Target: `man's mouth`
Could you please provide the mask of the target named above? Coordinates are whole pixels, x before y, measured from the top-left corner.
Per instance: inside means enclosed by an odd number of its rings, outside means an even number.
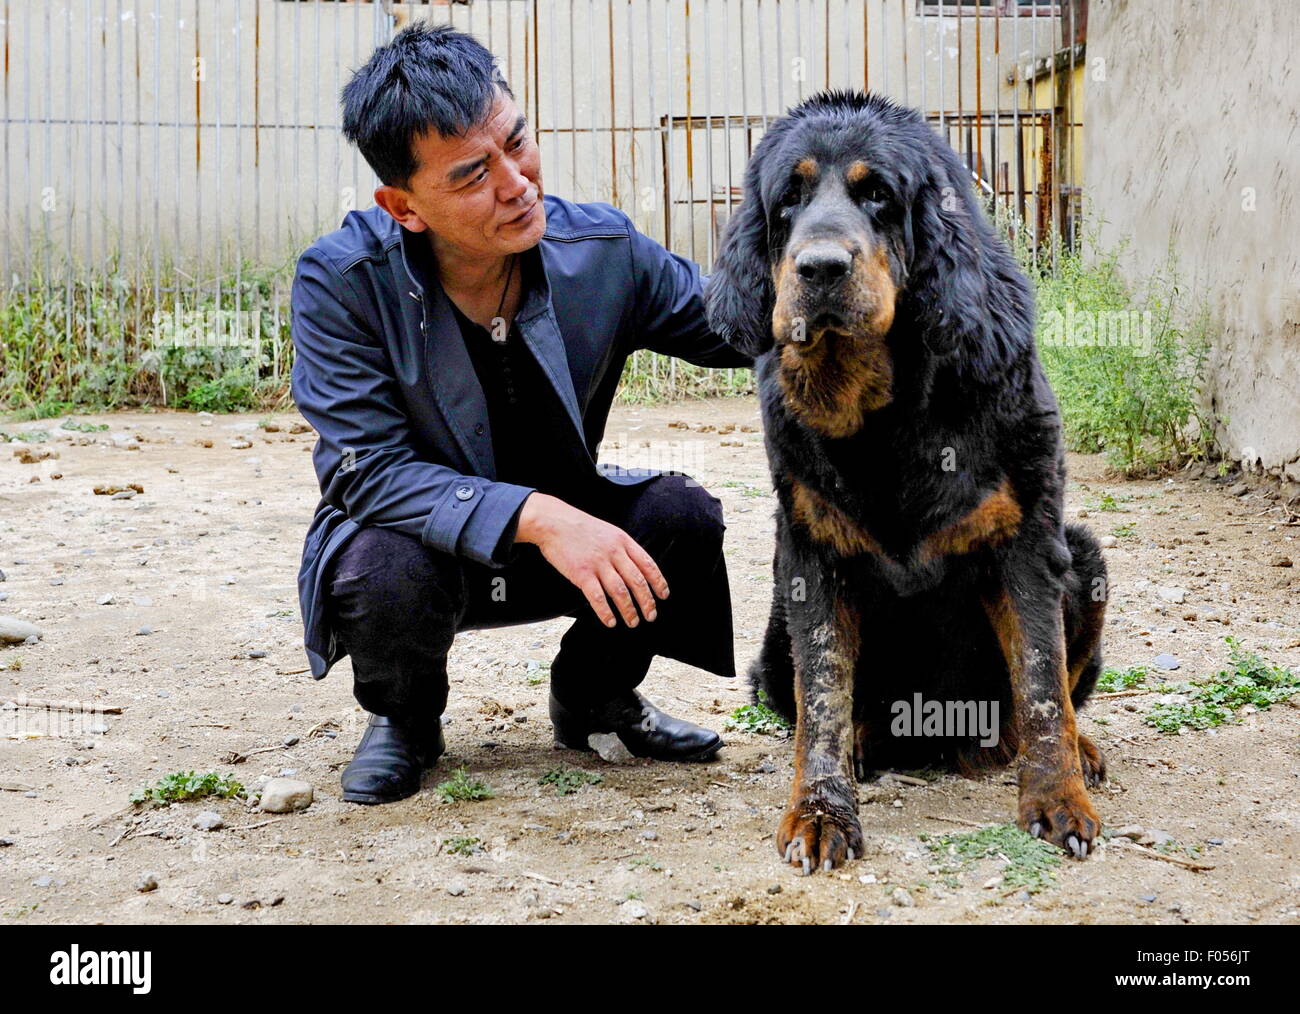
[[[536,200],[525,212],[513,219],[507,221],[505,225],[519,225],[524,224],[532,220],[537,204]]]

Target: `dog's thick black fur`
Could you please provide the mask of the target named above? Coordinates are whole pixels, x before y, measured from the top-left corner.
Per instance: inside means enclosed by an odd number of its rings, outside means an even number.
[[[812,97],[772,124],[747,165],[743,200],[727,229],[706,291],[710,327],[756,359],[766,445],[778,501],[773,603],[764,645],[750,675],[756,692],[796,724],[795,786],[776,839],[783,858],[807,869],[833,866],[862,852],[854,783],[874,769],[952,763],[964,770],[1021,759],[1019,825],[1084,857],[1101,828],[1084,786],[1105,777],[1101,754],[1075,729],[1074,710],[1088,698],[1100,668],[1106,573],[1097,543],[1085,529],[1063,523],[1064,460],[1057,403],[1034,351],[1032,288],[978,206],[968,170],[918,114],[877,96],[832,90]],[[997,746],[983,748],[970,728],[919,737],[900,733],[897,702],[913,702],[918,692],[925,701],[997,702],[1002,723]]]

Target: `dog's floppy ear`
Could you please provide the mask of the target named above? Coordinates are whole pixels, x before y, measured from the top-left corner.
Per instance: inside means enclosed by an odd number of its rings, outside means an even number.
[[[746,169],[743,200],[726,226],[718,254],[707,282],[705,296],[707,321],[711,330],[733,347],[755,358],[773,347],[772,317],[775,295],[768,260],[767,223],[760,193],[760,153],[756,151]]]
[[[991,325],[988,313],[988,287],[982,237],[973,216],[979,213],[970,195],[970,184],[959,161],[940,156],[934,159],[932,171],[925,176],[913,201],[907,230],[911,248],[911,263],[908,270],[907,297],[914,319],[929,349],[944,358],[964,346],[974,351],[987,341]]]

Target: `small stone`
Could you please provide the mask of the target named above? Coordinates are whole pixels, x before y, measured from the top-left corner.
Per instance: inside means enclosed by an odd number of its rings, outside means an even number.
[[[1287,568],[1291,568],[1293,564],[1292,558],[1282,555],[1273,556],[1269,561],[1269,565],[1274,567]]]
[[[638,920],[644,919],[649,913],[645,906],[639,902],[634,900],[625,902],[622,906],[622,911],[624,915],[631,919]]]
[[[1111,535],[1104,535],[1099,538],[1099,543],[1101,547],[1106,549],[1115,548],[1118,544],[1118,537]]]
[[[136,636],[149,636],[154,633],[153,629],[147,626],[143,626],[136,630]]]
[[[232,904],[234,900],[234,895],[227,893],[219,894],[216,900],[219,905],[228,905]]]
[[[1180,662],[1176,657],[1168,653],[1161,653],[1155,657],[1153,661],[1154,665],[1167,671],[1171,671],[1180,668]]]
[[[1175,841],[1174,836],[1165,830],[1151,828],[1147,830],[1142,836],[1137,839],[1138,844],[1150,847],[1171,843]]]
[[[633,756],[616,733],[594,733],[588,736],[588,745],[606,762],[616,764],[625,764],[633,760]]]
[[[57,577],[50,580],[49,584],[52,586],[62,586],[65,582],[64,578],[60,577]]]
[[[1146,833],[1145,828],[1139,825],[1126,825],[1117,829],[1112,832],[1112,837],[1120,837],[1136,841]]]
[[[214,811],[203,811],[193,820],[193,826],[199,830],[208,831],[214,831],[219,830],[224,827],[224,821],[220,815]]]
[[[135,490],[129,489],[125,489],[112,494],[110,498],[112,500],[126,500],[133,499],[137,494]]]
[[[703,906],[697,899],[688,899],[683,902],[684,906],[696,912],[701,911]]]
[[[647,841],[654,841],[658,840],[658,834],[652,830],[645,830],[640,833],[640,838]]]
[[[447,887],[447,893],[451,896],[456,897],[460,897],[464,895],[466,889],[463,883],[453,883]]]
[[[1146,895],[1140,896],[1140,900],[1146,903],[1155,903],[1157,896],[1154,894],[1148,894]]]
[[[290,735],[292,736],[286,736],[283,741],[283,745],[287,747],[291,747],[295,745],[299,742],[299,737]]]
[[[46,888],[52,886],[54,882],[53,877],[45,875],[34,880],[32,885],[41,888]]]
[[[1163,600],[1175,604],[1181,604],[1185,601],[1186,595],[1185,589],[1169,586],[1160,586],[1157,590],[1158,595]]]
[[[247,656],[251,659],[257,659],[266,658],[268,653],[264,650],[258,649],[249,652]]]
[[[899,907],[910,908],[915,906],[915,902],[909,893],[901,887],[896,887],[891,896],[891,900],[892,904]]]
[[[782,893],[783,887],[779,884],[773,884],[768,886],[766,890],[769,895],[776,895]]]
[[[114,601],[114,596],[111,592],[102,596],[97,600],[97,604],[102,605],[111,605]]]
[[[1228,495],[1234,497],[1240,497],[1245,495],[1250,491],[1250,487],[1246,483],[1242,482],[1234,485],[1228,490]]]
[[[136,886],[136,890],[142,893],[147,893],[156,890],[159,885],[156,873],[146,872],[137,881]]]
[[[0,616],[0,643],[22,643],[33,637],[39,638],[43,637],[43,632],[33,624],[13,616]]]
[[[259,807],[263,812],[284,813],[304,809],[310,806],[313,800],[313,789],[310,783],[294,779],[277,777],[269,780],[263,788]]]

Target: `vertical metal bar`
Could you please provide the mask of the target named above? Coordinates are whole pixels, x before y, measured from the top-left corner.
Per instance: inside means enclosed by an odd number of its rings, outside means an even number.
[[[786,103],[784,97],[784,85],[787,72],[783,46],[784,36],[782,29],[782,7],[779,0],[774,5],[773,15],[775,27],[775,34],[777,58],[777,103],[778,115],[786,109]]]
[[[918,10],[918,34],[920,41],[921,54],[920,67],[920,106],[922,113],[928,120],[929,112],[927,93],[927,66],[929,56],[927,38],[927,27],[928,20],[924,6]]]
[[[316,13],[315,22],[315,59],[314,63],[315,81],[314,93],[315,101],[312,130],[315,172],[313,177],[314,215],[309,231],[313,233],[320,229],[322,220],[320,204],[322,173],[321,174],[320,147],[321,119],[320,114],[321,22],[323,3],[314,3]]]
[[[900,45],[902,56],[903,100],[905,105],[911,106],[910,91],[908,49],[907,0],[899,0],[900,28]]]
[[[32,178],[31,135],[32,131],[31,100],[33,69],[31,63],[30,26],[33,18],[29,9],[23,19],[23,45],[25,73],[24,82],[24,183],[23,200],[24,226],[24,257],[23,290],[25,296],[30,290],[30,283],[33,272],[33,260],[31,246],[32,231],[31,214],[33,201]]]
[[[632,0],[626,0],[626,20],[627,24],[626,39],[628,81],[629,127],[629,154],[631,189],[631,213],[635,218],[641,196],[636,185],[636,177],[638,157],[636,142],[636,114],[635,99],[637,90],[634,83],[633,30],[632,22],[633,18]]]
[[[609,3],[606,7],[607,39],[607,54],[609,70],[609,138],[610,160],[610,203],[616,207],[620,205],[618,180],[617,129],[616,76],[616,63],[614,45],[614,5]]]
[[[64,237],[65,327],[65,340],[71,347],[72,335],[72,322],[75,309],[74,262],[75,223],[73,214],[76,197],[74,187],[75,174],[73,166],[75,155],[75,133],[73,123],[73,88],[72,83],[74,14],[70,5],[63,10],[67,14],[65,61],[66,79],[64,99],[64,120],[67,143],[66,164],[65,168],[67,219]]]
[[[10,168],[10,143],[9,139],[12,119],[10,100],[10,77],[9,68],[11,12],[8,0],[4,1],[4,37],[3,44],[5,69],[4,84],[4,139],[3,172],[5,180],[13,180]],[[6,298],[11,294],[12,276],[11,252],[14,241],[14,232],[11,213],[11,191],[7,189],[4,196],[5,220],[5,266],[3,283],[0,287]]]
[[[665,245],[670,249],[675,249],[675,242],[672,230],[672,214],[674,199],[672,167],[674,151],[673,144],[673,109],[674,87],[672,53],[673,53],[671,0],[664,0],[665,10],[665,51],[666,89],[665,116],[666,130],[664,144],[664,167],[666,191],[666,211],[667,215]]]
[[[691,13],[690,0],[685,0],[683,15],[684,33],[685,91],[685,166],[689,246],[690,252],[688,256],[693,260],[698,260],[695,237],[695,173],[693,153],[694,124],[692,114],[692,76],[690,27],[691,23]]]
[[[1013,10],[1013,49],[1015,55],[1013,64],[1012,113],[1017,168],[1016,189],[1016,227],[1019,235],[1023,237],[1024,209],[1024,176],[1023,139],[1020,118],[1020,66],[1021,52],[1019,47],[1020,41],[1020,21],[1018,13]]]
[[[214,130],[216,197],[214,208],[215,255],[214,278],[215,306],[216,314],[214,318],[218,332],[217,339],[219,345],[223,339],[222,330],[222,289],[223,253],[222,249],[223,219],[227,207],[223,201],[222,179],[224,175],[222,157],[222,94],[224,87],[224,36],[223,13],[228,7],[214,13],[214,32],[216,39],[216,76],[214,86],[215,97]]]
[[[195,85],[195,189],[197,232],[195,251],[194,292],[194,308],[197,312],[201,307],[202,259],[203,252],[201,152],[202,126],[201,103],[201,81],[196,79],[206,75],[206,61],[198,65],[202,68],[202,74],[191,74],[196,78]],[[200,21],[199,0],[195,0],[195,60],[202,60],[200,37]]]
[[[1001,145],[1000,130],[1001,101],[1000,103],[1002,81],[1000,63],[1000,34],[1001,14],[999,10],[994,19],[994,82],[993,93],[994,105],[991,153],[994,178],[994,207],[997,211],[1002,197],[1000,186],[1001,174],[1001,164],[999,158]]]
[[[1034,73],[1037,56],[1037,7],[1036,2],[1030,9],[1031,32],[1030,77],[1026,84],[1031,120],[1037,130],[1039,119],[1036,109],[1037,104],[1035,100],[1036,87]],[[1033,208],[1033,241],[1036,255],[1041,242],[1040,227],[1041,215],[1038,210],[1041,199],[1039,193],[1042,184],[1041,173],[1041,138],[1040,140],[1040,157],[1033,160],[1035,179]]]
[[[976,50],[975,65],[975,102],[976,106],[975,117],[975,125],[976,163],[982,176],[987,171],[983,157],[983,133],[984,129],[982,107],[983,98],[982,93],[982,27],[983,17],[977,8],[975,15],[975,46]]]
[[[945,85],[946,46],[946,27],[944,19],[944,8],[941,3],[937,10],[937,36],[938,40],[937,51],[939,103],[939,129],[946,143],[948,139],[946,123],[946,109],[947,103]]]
[[[732,205],[733,172],[732,157],[732,133],[730,112],[731,104],[731,82],[733,78],[731,71],[731,48],[730,15],[731,7],[730,0],[723,0],[724,95],[723,95],[725,152],[726,156],[726,179],[725,198],[728,217],[730,216]],[[747,111],[742,87],[742,98],[740,106],[743,124],[747,124]],[[744,40],[742,31],[740,38],[740,51],[742,63],[742,81],[743,77]]]
[[[870,91],[869,66],[869,4],[864,3],[860,6],[862,11],[863,41],[862,47],[863,59],[863,83],[864,91]]]
[[[1053,272],[1057,270],[1057,254],[1061,232],[1059,208],[1060,204],[1059,160],[1061,148],[1057,132],[1058,128],[1056,110],[1058,102],[1056,75],[1056,30],[1063,24],[1059,14],[1055,18],[1055,25],[1049,25],[1050,39],[1048,59],[1049,63],[1049,83],[1050,103],[1049,110],[1052,138],[1052,160],[1049,164],[1051,179],[1050,206],[1052,233],[1051,255]]]
[[[883,66],[883,86],[884,94],[894,97],[890,87],[890,58],[887,8],[882,4],[879,8],[880,16],[881,61]]]
[[[301,23],[302,17],[300,4],[289,8],[293,22],[293,110],[292,133],[293,147],[292,157],[294,165],[299,165],[301,157],[301,143],[300,136],[301,122],[300,107],[301,85]],[[299,223],[300,194],[295,193],[291,195],[292,201],[292,230],[290,236],[290,243],[296,243],[300,234]]]
[[[596,93],[597,81],[595,61],[595,16],[592,0],[588,0],[588,17],[586,27],[588,34],[587,46],[589,55],[589,84],[590,106],[588,117],[589,127],[588,137],[589,141],[592,178],[592,200],[601,199],[598,187],[599,173],[599,152],[595,119],[596,109]],[[612,66],[610,70],[612,81]]]
[[[568,70],[566,79],[570,96],[570,117],[568,127],[571,151],[570,174],[570,184],[573,190],[577,192],[578,161],[576,153],[577,141],[575,46],[573,11],[575,0],[565,0],[568,14],[568,33],[567,44]]]
[[[709,225],[706,232],[706,254],[704,263],[711,264],[714,256],[714,231],[712,224],[714,219],[713,120],[712,112],[714,104],[713,93],[713,79],[711,71],[711,38],[709,5],[706,0],[704,22],[704,70],[706,107],[705,148],[707,184],[706,191],[706,208],[709,218]]]
[[[240,1],[235,7],[234,47],[235,113],[235,190],[233,204],[235,219],[235,276],[234,281],[235,295],[234,318],[237,340],[243,340],[242,285],[243,236],[242,227],[244,191],[242,180],[242,101],[243,97],[242,76],[242,17],[244,2]],[[256,378],[260,362],[260,335],[254,333],[259,342],[254,352],[253,369]],[[258,0],[252,0],[254,7]]]
[[[758,40],[758,75],[760,87],[760,104],[764,133],[768,126],[768,108],[766,84],[768,75],[765,65],[765,56],[763,20],[762,15],[764,0],[758,0],[757,22]],[[748,134],[748,123],[745,128]],[[744,9],[742,5],[742,19]]]
[[[803,44],[803,0],[797,0],[793,6],[795,25],[795,47],[796,59],[802,60],[800,76],[796,82],[797,86],[794,102],[802,101],[804,89],[804,79],[806,75],[808,62]]]
[[[551,123],[552,141],[552,159],[558,173],[558,150],[559,146],[558,131],[558,74],[550,73],[550,80],[552,125]],[[555,19],[552,17],[547,20],[549,57],[548,66],[553,69],[557,67],[555,56]],[[550,0],[552,14],[554,14],[556,0]]]

